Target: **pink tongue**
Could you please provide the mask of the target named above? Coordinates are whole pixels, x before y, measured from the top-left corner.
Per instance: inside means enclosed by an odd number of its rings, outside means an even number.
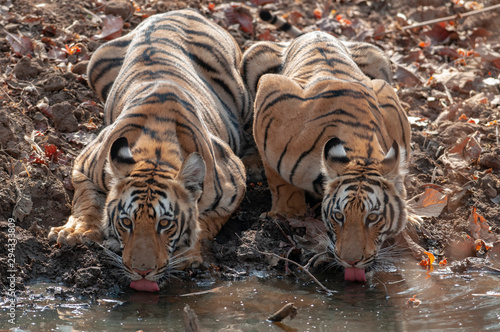
[[[159,287],[157,283],[146,279],[139,279],[141,280],[133,281],[130,283],[130,287],[134,289],[139,291],[143,291],[152,292],[159,291]]]
[[[352,267],[345,269],[345,280],[348,281],[359,281],[366,282],[366,279],[365,270],[363,269]]]

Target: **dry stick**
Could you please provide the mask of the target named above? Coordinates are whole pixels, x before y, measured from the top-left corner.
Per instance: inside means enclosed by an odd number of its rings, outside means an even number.
[[[78,5],[78,6],[81,10],[85,12],[94,18],[98,23],[102,23],[103,21],[98,15],[89,10],[85,8],[81,5]]]
[[[496,130],[496,142],[498,146],[500,144],[499,141],[499,132],[498,125],[497,123]]]
[[[191,296],[204,295],[206,294],[218,292],[223,286],[220,286],[215,288],[203,291],[196,292],[183,294],[179,295],[179,297],[186,297]]]
[[[306,265],[304,267],[305,270],[308,270],[313,261],[319,257],[328,253],[328,251],[324,251],[322,252],[317,254],[310,258]]]
[[[274,322],[280,322],[286,318],[286,317],[290,316],[290,319],[294,319],[297,314],[297,307],[293,304],[295,303],[289,303],[284,306],[278,311],[267,318],[267,320]]]
[[[402,27],[401,30],[405,30],[419,27],[432,24],[439,23],[445,21],[454,20],[467,17],[473,15],[477,14],[491,10],[498,9],[500,8],[500,4],[495,5],[491,6],[485,8],[468,12],[464,13],[458,13],[454,15],[437,19],[435,19],[423,22],[417,23],[407,26]]]
[[[0,88],[5,96],[7,96],[7,97],[11,102],[15,103],[15,102],[10,96],[7,91],[4,91],[6,90],[2,87],[0,87]]]
[[[445,21],[455,20],[484,12],[491,10],[500,9],[500,4],[499,4],[488,7],[464,13],[459,13],[454,15],[436,19],[431,20],[417,23],[399,28],[395,30],[389,30],[379,34],[380,36],[398,31],[402,31],[415,28],[442,22]]]
[[[330,294],[332,294],[336,292],[332,290],[331,290],[327,288],[310,272],[306,269],[300,264],[294,261],[284,257],[282,257],[276,254],[268,252],[263,252],[257,249],[258,248],[253,248],[260,254],[273,256],[277,258],[293,264],[297,266],[303,270],[314,282],[326,292]]]

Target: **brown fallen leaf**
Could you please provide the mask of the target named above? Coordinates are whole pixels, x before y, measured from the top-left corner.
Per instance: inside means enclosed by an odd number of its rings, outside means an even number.
[[[414,73],[409,69],[404,66],[400,65],[397,65],[397,68],[395,74],[395,79],[396,81],[401,83],[406,87],[411,87],[420,86],[424,84],[423,80],[418,74]]]
[[[416,295],[413,295],[412,297],[407,300],[407,306],[411,308],[415,308],[419,306],[421,303],[421,299],[420,301],[417,297],[416,299]]]
[[[481,155],[482,149],[480,145],[479,132],[475,132],[460,140],[459,140],[457,144],[443,154],[440,158],[443,164],[455,170],[466,170],[470,169],[471,163],[476,161],[479,157]]]
[[[6,38],[14,53],[15,53],[22,56],[27,55],[32,55],[33,53],[34,47],[32,42],[30,38],[20,35],[16,34],[12,34],[7,31],[3,31],[7,34]]]
[[[412,209],[414,214],[420,217],[438,217],[441,213],[444,208],[447,204],[448,200],[448,196],[435,189],[427,187],[424,192],[420,194],[415,196],[407,202],[408,206]]]
[[[490,227],[487,221],[483,216],[478,214],[476,207],[472,207],[472,211],[469,217],[469,227],[468,227],[472,237],[476,240],[481,239],[488,242],[493,242],[497,240],[497,238],[495,234],[491,232]]]
[[[452,90],[459,89],[463,89],[466,84],[473,81],[478,75],[477,71],[472,70],[465,72],[460,71],[454,67],[450,67],[438,73],[433,74],[434,81],[437,83],[441,83],[445,85],[448,89]]]
[[[107,15],[107,16],[103,18],[102,28],[101,33],[90,38],[96,40],[102,39],[109,40],[115,39],[121,36],[122,31],[124,22],[122,17],[118,16],[111,15]]]

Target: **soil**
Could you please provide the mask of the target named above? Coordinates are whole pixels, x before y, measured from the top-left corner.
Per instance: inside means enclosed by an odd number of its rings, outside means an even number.
[[[73,189],[70,176],[73,161],[81,149],[94,138],[102,127],[104,107],[86,83],[85,66],[93,51],[106,41],[100,18],[113,14],[124,18],[123,34],[128,33],[148,15],[188,7],[195,8],[228,29],[244,50],[260,39],[288,40],[290,37],[258,19],[258,11],[262,6],[286,17],[304,31],[324,30],[345,39],[371,42],[385,50],[392,60],[395,76],[394,86],[412,122],[412,153],[406,185],[415,213],[423,218],[417,232],[421,245],[439,259],[448,258],[449,264],[462,265],[467,257],[485,257],[500,233],[500,150],[499,137],[500,101],[500,9],[409,30],[402,27],[415,23],[478,9],[477,2],[424,0],[364,1],[270,1],[258,0],[228,3],[221,1],[156,1],[140,0],[122,3],[86,0],[5,0],[0,5],[0,236],[0,286],[3,295],[10,285],[9,272],[14,267],[16,290],[22,296],[28,283],[43,280],[65,283],[77,295],[100,295],[116,293],[128,286],[118,270],[109,264],[101,247],[95,244],[78,245],[74,248],[60,248],[46,240],[50,227],[63,225],[70,214]],[[184,277],[193,278],[208,273],[236,279],[254,271],[284,273],[284,263],[276,258],[258,253],[255,249],[275,253],[305,264],[312,255],[313,237],[308,226],[317,222],[313,211],[306,221],[281,219],[274,221],[258,217],[270,208],[270,194],[265,183],[251,183],[241,206],[214,241],[209,242],[204,269],[185,272]],[[15,266],[9,266],[8,232],[16,234]],[[254,22],[248,27],[242,23],[249,13]],[[484,6],[496,5],[499,1],[484,1]]]

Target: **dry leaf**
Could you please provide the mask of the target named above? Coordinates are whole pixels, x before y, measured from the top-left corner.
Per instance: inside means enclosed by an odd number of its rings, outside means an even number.
[[[444,42],[450,35],[451,33],[445,27],[446,22],[440,22],[442,23],[434,24],[432,28],[432,29],[426,32],[425,31],[425,35],[431,38],[437,42],[440,43]]]
[[[447,261],[446,257],[444,257],[440,260],[439,265],[439,266],[444,267],[442,266],[446,266],[448,262]]]
[[[397,65],[397,69],[395,73],[395,80],[398,82],[402,83],[406,87],[412,87],[419,86],[423,84],[423,81],[419,76],[403,66],[399,65]]]
[[[445,69],[440,73],[433,75],[435,82],[442,83],[450,89],[464,88],[464,87],[468,82],[472,82],[477,76],[477,71],[472,70],[465,72],[461,72],[456,69],[452,67],[448,67],[450,68]]]
[[[419,262],[419,264],[420,266],[431,267],[435,260],[435,256],[431,253],[426,251],[426,252],[423,253],[428,257],[424,259]]]
[[[490,227],[488,223],[484,217],[480,215],[476,212],[476,207],[473,207],[471,214],[469,217],[469,230],[472,236],[475,240],[480,239],[493,242],[493,241],[497,240],[497,236],[490,231]]]
[[[476,132],[466,137],[449,150],[448,153],[456,153],[460,155],[465,160],[469,162],[474,161],[478,159],[480,155],[482,150],[478,141],[479,139],[479,134],[480,133]],[[478,139],[475,138],[478,137]]]
[[[257,37],[259,40],[266,41],[275,41],[276,39],[276,37],[272,34],[271,34],[270,30],[266,29],[263,33],[258,35]]]
[[[416,295],[414,295],[409,299],[407,301],[407,306],[413,308],[418,307],[421,303],[421,299],[420,301],[417,297],[416,299]]]
[[[500,53],[496,52],[492,50],[491,45],[484,43],[479,43],[475,48],[475,52],[479,54],[479,56],[485,61],[489,61],[487,62],[493,61],[500,60]]]
[[[122,32],[123,26],[123,18],[120,16],[108,15],[103,18],[102,28],[101,33],[92,37],[92,39],[102,39],[111,40],[120,37]]]
[[[447,204],[448,196],[435,189],[429,187],[425,189],[424,193],[417,195],[411,199],[407,203],[416,215],[422,217],[438,217],[441,213],[444,208]]]
[[[241,7],[237,7],[234,11],[236,21],[237,21],[240,26],[241,30],[242,30],[248,33],[253,34],[253,17],[243,10],[240,10]]]
[[[32,55],[34,49],[32,41],[27,37],[20,35],[14,34],[8,33],[10,32],[5,31],[7,40],[15,53],[16,53],[23,56],[26,55]]]
[[[458,170],[465,170],[470,168],[470,164],[478,159],[482,151],[479,141],[479,132],[475,132],[461,140],[454,146],[443,155],[440,159],[443,163],[453,169]]]

